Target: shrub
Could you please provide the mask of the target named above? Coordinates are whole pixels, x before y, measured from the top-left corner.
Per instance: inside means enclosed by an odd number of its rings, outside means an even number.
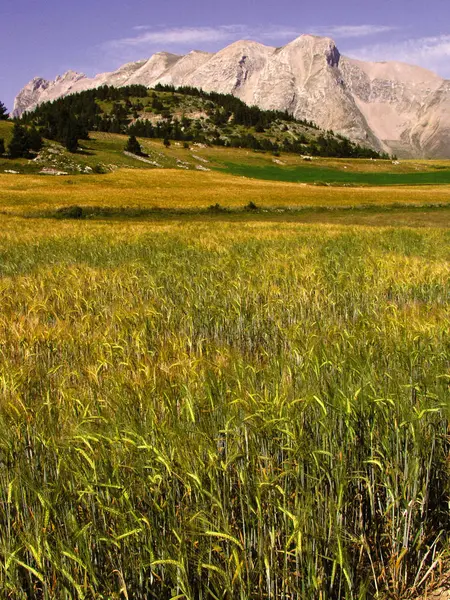
[[[62,207],[57,210],[57,217],[64,219],[79,219],[83,218],[83,209],[79,206],[75,205],[75,206]]]
[[[217,204],[211,205],[208,208],[209,211],[214,212],[225,212],[227,209],[219,204],[220,203],[215,203]]]

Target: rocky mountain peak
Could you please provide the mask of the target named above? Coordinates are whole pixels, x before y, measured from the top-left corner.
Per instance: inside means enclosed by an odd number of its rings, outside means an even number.
[[[328,51],[326,53],[326,58],[329,65],[329,66],[333,67],[337,67],[339,66],[340,58],[340,53],[337,47],[333,42],[329,47]]]
[[[318,36],[309,34],[303,34],[285,46],[285,48],[292,51],[294,50],[304,55],[315,56],[326,60],[327,64],[332,67],[339,67],[340,53],[335,43],[331,38]]]
[[[92,79],[70,70],[53,81],[36,78],[26,85],[16,98],[13,115],[17,116],[41,103],[69,94],[105,85],[122,86],[136,84],[152,87],[158,83],[180,86],[187,85],[210,91],[234,94],[250,105],[255,104],[264,109],[287,110],[298,118],[311,120],[321,127],[343,134],[357,142],[404,156],[450,156],[450,91],[448,83],[437,75],[421,68],[396,62],[364,62],[342,56],[332,38],[304,34],[279,49],[249,40],[239,40],[214,54],[195,50],[184,56],[163,52],[156,53],[150,58],[124,65],[114,72],[100,74]]]
[[[39,77],[35,77],[26,87],[34,91],[41,89],[46,89],[50,83],[48,80]]]
[[[55,81],[64,82],[71,81],[75,81],[81,78],[85,78],[85,75],[72,70],[69,70],[62,75],[57,77]]]

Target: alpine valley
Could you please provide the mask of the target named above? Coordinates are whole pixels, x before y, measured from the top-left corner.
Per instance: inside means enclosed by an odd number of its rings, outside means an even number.
[[[51,81],[36,77],[22,89],[15,100],[13,116],[18,116],[42,103],[70,94],[106,85],[119,87],[137,84],[153,87],[158,84],[177,86],[189,86],[205,90],[235,95],[246,103],[267,110],[289,111],[296,119],[314,121],[321,129],[332,130],[349,138],[356,143],[403,157],[450,158],[450,81],[422,68],[398,62],[365,62],[342,56],[331,38],[303,35],[279,49],[251,41],[238,41],[213,54],[195,50],[184,56],[161,52],[148,59],[126,64],[113,72],[99,74],[92,79],[71,70]]]

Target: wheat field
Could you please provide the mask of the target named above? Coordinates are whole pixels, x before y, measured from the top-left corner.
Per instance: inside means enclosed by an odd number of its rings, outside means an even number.
[[[0,586],[4,598],[73,599],[324,599],[406,598],[433,580],[447,555],[449,522],[449,280],[450,236],[446,228],[365,227],[266,220],[192,220],[184,218],[135,220],[67,220],[20,218],[22,207],[53,206],[64,199],[59,192],[78,188],[52,181],[56,193],[40,200],[49,183],[43,180],[23,193],[24,201],[3,217],[0,238]],[[1,206],[11,210],[2,187]],[[15,199],[21,195],[20,178],[15,185]]]
[[[185,209],[193,211],[217,204],[230,208],[242,207],[251,202],[262,208],[276,208],[323,207],[332,208],[358,206],[379,207],[417,206],[421,207],[450,206],[450,186],[446,185],[363,187],[324,187],[294,183],[259,180],[212,171],[208,173],[168,169],[141,170],[122,169],[105,175],[57,177],[34,175],[13,175],[0,173],[0,212],[13,215],[27,215],[49,211],[65,206],[76,205],[83,207]]]

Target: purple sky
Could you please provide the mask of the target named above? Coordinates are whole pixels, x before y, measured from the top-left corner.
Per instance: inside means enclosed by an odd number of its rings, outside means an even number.
[[[281,46],[304,32],[330,36],[336,41],[341,53],[368,60],[399,60],[425,66],[450,79],[450,0],[336,0],[332,1],[278,0],[79,0],[73,3],[65,0],[1,0],[0,24],[0,98],[11,111],[15,94],[36,75],[51,79],[69,69],[83,72],[91,76],[99,72],[114,70],[126,62],[148,57],[156,51],[166,50],[176,53],[185,53],[193,49],[217,50],[238,39],[253,39],[269,45]]]

